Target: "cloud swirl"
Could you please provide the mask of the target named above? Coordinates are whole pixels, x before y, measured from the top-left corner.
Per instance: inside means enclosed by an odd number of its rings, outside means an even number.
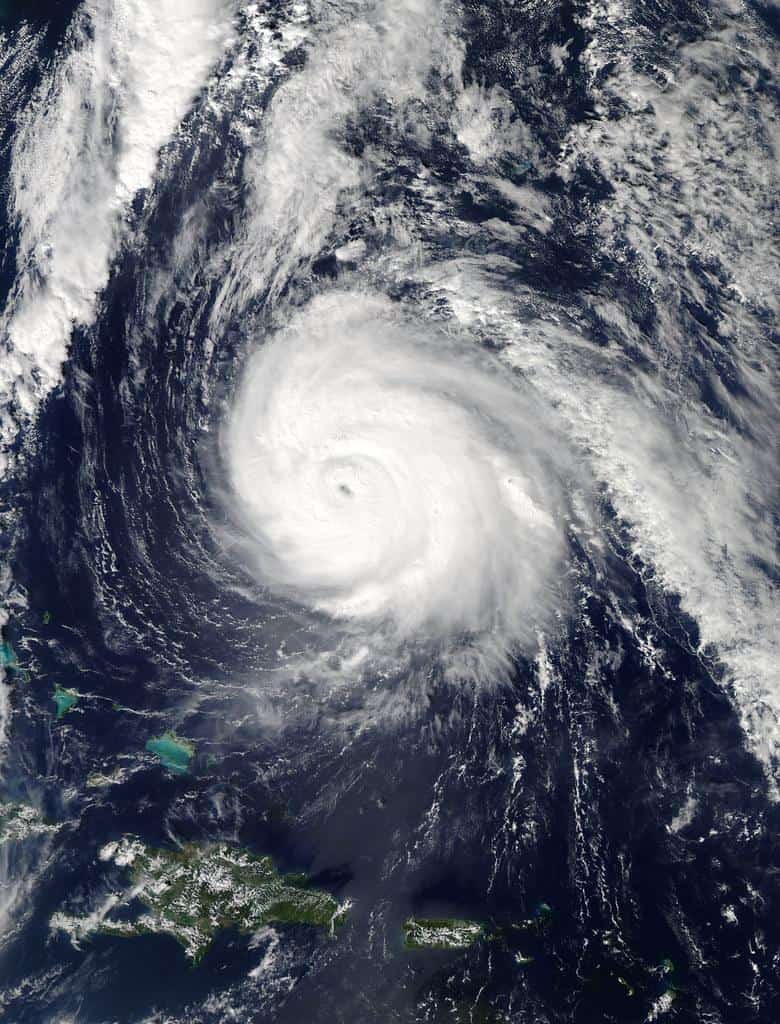
[[[531,642],[550,603],[551,585],[562,554],[560,475],[564,465],[561,452],[528,388],[484,351],[452,338],[436,327],[409,323],[388,299],[338,292],[318,297],[250,358],[224,433],[224,451],[250,566],[267,586],[337,620],[376,629],[395,640],[430,639],[438,642],[480,638],[505,652]]]

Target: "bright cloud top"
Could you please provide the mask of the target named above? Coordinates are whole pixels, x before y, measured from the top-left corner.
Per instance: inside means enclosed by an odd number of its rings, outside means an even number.
[[[539,626],[562,545],[558,484],[560,458],[555,441],[543,427],[538,407],[522,383],[483,351],[455,341],[429,325],[414,326],[403,320],[389,300],[334,292],[318,298],[250,358],[224,437],[225,454],[252,565],[266,585],[339,620],[379,625],[394,637],[453,638],[464,634],[489,636],[505,648],[529,641]]]

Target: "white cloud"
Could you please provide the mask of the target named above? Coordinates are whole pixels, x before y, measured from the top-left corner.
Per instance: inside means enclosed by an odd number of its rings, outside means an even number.
[[[4,407],[0,440],[5,447],[13,440],[21,420],[33,416],[39,399],[58,382],[73,325],[91,322],[99,293],[107,281],[110,262],[121,238],[124,216],[135,193],[152,184],[159,151],[177,128],[230,36],[230,8],[225,0],[195,0],[183,5],[174,0],[88,0],[73,19],[64,47],[20,121],[14,142],[11,169],[11,214],[18,226],[17,277],[0,326],[0,343],[5,349],[0,365],[0,403]],[[9,403],[16,402],[16,416],[10,414]]]
[[[318,297],[251,357],[223,439],[239,519],[246,534],[240,548],[262,582],[349,625],[360,647],[368,639],[375,658],[388,643],[423,639],[457,648],[464,634],[476,634],[471,646],[504,657],[517,645],[535,646],[537,631],[547,618],[563,546],[562,476],[572,474],[572,463],[528,389],[485,353],[404,319],[387,299],[337,291]],[[475,654],[473,659],[494,672],[498,665]]]

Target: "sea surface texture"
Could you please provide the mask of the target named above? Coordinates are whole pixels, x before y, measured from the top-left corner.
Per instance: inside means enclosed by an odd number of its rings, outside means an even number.
[[[771,0],[0,0],[0,1022],[34,1024],[775,1024],[780,1018],[780,667],[778,604],[778,6]]]

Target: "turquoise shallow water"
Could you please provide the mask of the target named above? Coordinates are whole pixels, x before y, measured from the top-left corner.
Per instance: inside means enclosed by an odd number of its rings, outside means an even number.
[[[759,601],[737,608],[739,574],[757,596],[773,556],[762,540],[762,454],[770,364],[768,191],[777,53],[750,11],[718,0],[619,5],[420,0],[262,0],[0,0],[0,443],[18,425],[10,478],[0,482],[0,921],[0,1011],[4,1022],[313,1024],[515,1024],[776,1023],[780,820],[707,639],[732,616],[735,652],[756,641]],[[453,636],[469,679],[462,686],[439,627],[464,605],[506,622],[505,596],[535,580],[536,553],[520,568],[502,530],[504,492],[520,497],[509,454],[532,448],[541,474],[529,477],[562,540],[561,561],[540,604],[552,625],[491,672],[471,634]],[[245,522],[231,492],[223,433],[256,350],[278,345],[284,371],[298,341],[324,362],[272,377],[252,393],[282,447],[305,434],[322,460],[303,474],[295,446]],[[392,655],[393,625],[325,615],[319,587],[289,594],[272,559],[258,572],[259,534],[281,558],[289,528],[305,523],[304,540],[332,525],[333,542],[308,549],[324,587],[386,591],[393,580],[420,580],[433,617]],[[352,905],[341,927],[309,927],[292,895],[283,920],[246,935],[229,905],[262,909],[236,873],[269,856],[286,885]],[[146,932],[151,907],[133,895],[135,856],[191,893]],[[176,934],[186,916],[212,942],[195,967]],[[759,726],[770,687],[743,679],[745,722]],[[513,391],[492,409],[473,390],[487,371]],[[85,318],[57,348],[51,333],[71,308]],[[232,28],[223,52],[208,43],[225,9]],[[485,502],[484,466],[496,469],[496,504]],[[369,364],[359,341],[390,338]],[[404,927],[410,920],[429,930],[409,949]],[[423,541],[445,519],[450,547]],[[416,356],[397,357],[396,330]],[[703,629],[684,611],[695,598]],[[670,572],[688,598],[666,588]],[[280,405],[280,381],[296,384]]]
[[[70,711],[78,702],[79,696],[75,691],[67,690],[57,687],[53,696],[53,700],[56,705],[56,715],[59,720]]]
[[[15,668],[18,664],[15,652],[11,644],[7,642],[2,642],[0,645],[0,666],[5,667]]]
[[[167,733],[161,737],[150,739],[146,744],[146,749],[157,756],[166,768],[175,773],[182,774],[187,772],[192,755],[191,749],[187,745],[176,739],[171,733]]]

